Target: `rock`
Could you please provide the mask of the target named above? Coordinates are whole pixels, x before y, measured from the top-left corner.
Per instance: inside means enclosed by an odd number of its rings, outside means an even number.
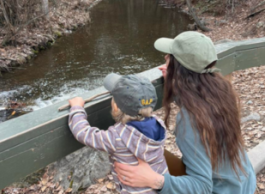
[[[95,150],[89,147],[85,147],[67,156],[59,161],[55,162],[51,170],[55,172],[54,178],[54,182],[59,182],[61,186],[65,189],[69,188],[72,183],[72,192],[76,192],[81,188],[86,188],[95,183],[100,178],[104,177],[110,170],[110,166],[108,157],[107,153]]]
[[[257,26],[257,28],[263,27],[265,23],[263,21],[259,21],[256,26]]]
[[[261,118],[259,114],[257,113],[251,113],[250,115],[245,117],[241,118],[241,123],[244,123],[248,121],[254,120],[259,121]]]
[[[64,33],[67,34],[71,34],[72,32],[72,30],[64,30]]]
[[[261,131],[265,132],[265,128],[264,126],[261,130]]]
[[[250,99],[247,103],[248,105],[253,104],[253,103]]]

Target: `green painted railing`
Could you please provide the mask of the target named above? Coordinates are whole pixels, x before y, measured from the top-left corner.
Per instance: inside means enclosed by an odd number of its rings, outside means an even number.
[[[3,188],[20,179],[36,171],[82,147],[82,145],[75,140],[71,134],[67,124],[68,114],[67,110],[58,113],[59,107],[67,103],[67,100],[61,102],[19,117],[0,124],[0,188]],[[244,41],[234,42],[230,42],[216,45],[216,49],[218,53],[219,60],[217,65],[222,71],[223,75],[227,75],[231,72],[252,67],[265,65],[265,38],[260,38]],[[85,105],[85,108],[88,114],[88,119],[92,125],[98,126],[100,128],[105,129],[114,122],[109,114],[110,110],[110,96],[105,96]],[[152,80],[158,94],[159,100],[156,109],[161,107],[161,103],[163,90],[163,80],[160,71],[156,68],[140,73]],[[82,95],[83,98],[88,98],[92,96],[107,91],[101,87]]]

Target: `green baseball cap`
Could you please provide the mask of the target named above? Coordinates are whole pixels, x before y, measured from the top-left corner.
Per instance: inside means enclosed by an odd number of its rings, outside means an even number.
[[[149,107],[154,108],[157,102],[157,96],[155,88],[151,82],[147,78],[135,75],[129,74],[131,75],[124,75],[122,76],[115,73],[109,73],[104,79],[104,87],[112,94],[116,104],[121,111],[126,114],[132,116],[138,116],[140,109]]]
[[[214,68],[204,69],[213,62],[218,60],[215,48],[213,43],[211,39],[203,34],[198,32],[191,31],[187,31],[180,34],[173,39],[167,38],[160,38],[155,41],[154,46],[157,50],[168,54],[172,54],[181,65],[192,71],[199,73],[211,73],[221,70]]]

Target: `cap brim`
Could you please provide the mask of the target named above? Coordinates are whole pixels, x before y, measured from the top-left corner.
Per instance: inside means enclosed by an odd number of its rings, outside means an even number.
[[[154,44],[155,49],[157,49],[157,50],[168,54],[172,54],[171,47],[172,49],[173,40],[175,39],[165,38],[160,38],[156,40]]]
[[[122,76],[115,73],[111,73],[107,75],[104,79],[103,84],[106,89],[111,92],[112,92],[113,89],[118,81]]]

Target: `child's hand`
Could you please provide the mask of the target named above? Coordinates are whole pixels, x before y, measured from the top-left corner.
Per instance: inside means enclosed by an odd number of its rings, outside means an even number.
[[[79,106],[84,107],[85,101],[84,102],[83,98],[79,97],[75,97],[75,98],[69,100],[69,103],[71,107],[75,106]]]

